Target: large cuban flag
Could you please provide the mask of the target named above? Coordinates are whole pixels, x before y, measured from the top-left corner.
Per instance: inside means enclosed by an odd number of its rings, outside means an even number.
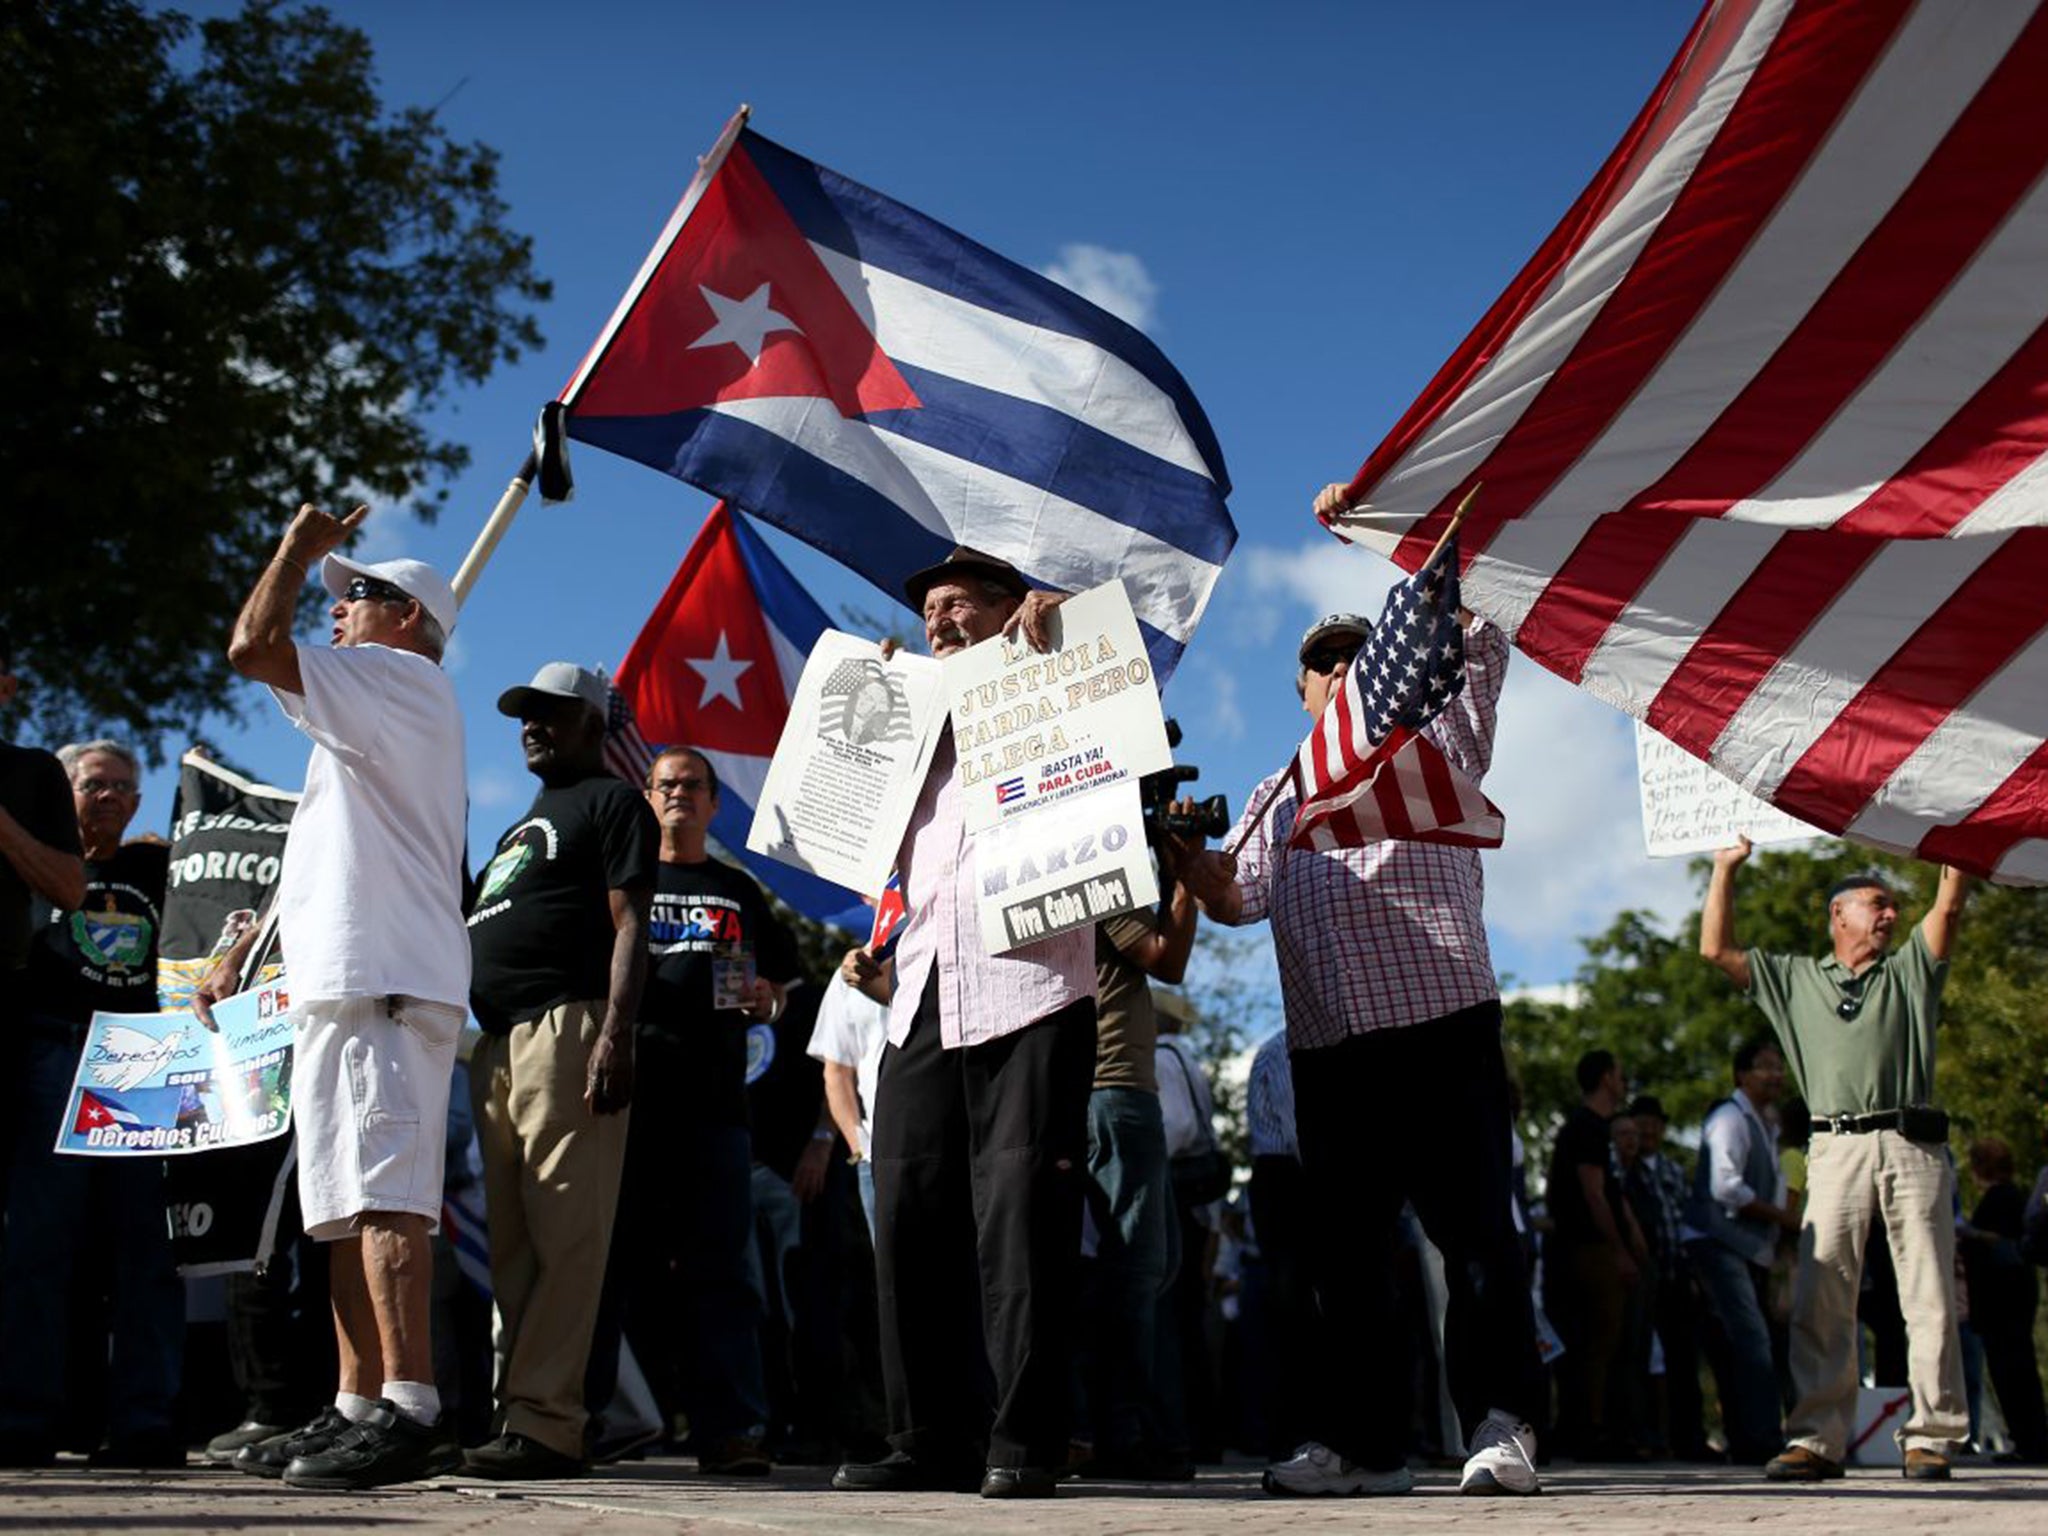
[[[754,530],[722,503],[714,506],[661,599],[612,679],[615,696],[606,760],[623,778],[642,784],[652,750],[671,745],[691,745],[711,761],[720,781],[720,801],[710,831],[723,848],[794,910],[857,934],[866,931],[871,915],[855,895],[812,875],[746,851],[746,834],[804,662],[828,622],[827,616]]]
[[[1035,584],[1072,591],[1123,578],[1163,681],[1192,635],[1237,532],[1225,507],[1228,477],[1209,423],[1183,379],[1146,336],[1075,294],[918,213],[742,129],[743,111],[714,148],[597,343],[562,394],[570,437],[633,458],[724,497],[833,555],[900,602],[903,578],[962,543],[1011,561]]]

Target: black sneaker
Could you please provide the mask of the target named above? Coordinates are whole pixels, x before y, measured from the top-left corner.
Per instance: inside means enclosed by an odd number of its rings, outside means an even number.
[[[379,1399],[368,1418],[348,1426],[323,1449],[295,1457],[282,1473],[285,1486],[305,1489],[353,1491],[419,1480],[456,1470],[462,1463],[461,1449],[454,1439],[451,1416],[446,1411],[431,1425],[421,1425],[405,1417],[387,1400]]]
[[[291,1426],[283,1424],[271,1424],[251,1419],[217,1435],[208,1441],[204,1449],[205,1459],[217,1464],[231,1463],[244,1447],[290,1432]]]
[[[299,1428],[285,1431],[243,1447],[228,1464],[239,1471],[267,1478],[280,1478],[289,1464],[298,1456],[325,1450],[340,1433],[349,1427],[349,1421],[334,1405],[324,1405],[309,1423]]]
[[[463,1453],[461,1470],[468,1475],[498,1480],[530,1480],[581,1477],[587,1472],[585,1463],[518,1432],[509,1432],[492,1441]]]

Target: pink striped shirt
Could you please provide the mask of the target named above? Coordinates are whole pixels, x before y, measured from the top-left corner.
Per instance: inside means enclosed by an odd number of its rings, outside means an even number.
[[[955,752],[951,731],[944,732],[897,858],[908,919],[897,949],[896,987],[890,1007],[889,1040],[900,1047],[906,1040],[927,981],[936,968],[942,1046],[949,1049],[984,1043],[1017,1031],[1074,1001],[1095,996],[1094,928],[1085,927],[1037,941],[996,957],[986,954],[978,908],[978,880],[973,842],[966,834],[954,771]]]
[[[1483,874],[1477,850],[1394,840],[1312,853],[1287,847],[1299,804],[1291,786],[1280,796],[1237,854],[1243,924],[1271,918],[1290,1049],[1333,1045],[1354,1034],[1423,1022],[1484,1002],[1498,993],[1483,920]],[[1476,619],[1466,632],[1467,683],[1459,697],[1423,732],[1476,785],[1490,764],[1497,705],[1507,663],[1508,643],[1498,627]],[[1262,781],[1247,802],[1247,816],[1281,775]]]

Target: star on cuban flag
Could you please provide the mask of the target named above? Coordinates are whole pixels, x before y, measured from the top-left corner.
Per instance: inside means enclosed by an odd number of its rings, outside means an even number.
[[[691,745],[709,758],[720,780],[720,802],[710,830],[723,849],[794,910],[859,934],[870,920],[858,898],[838,886],[745,850],[746,834],[805,659],[828,623],[827,616],[749,524],[721,502],[712,508],[663,596],[617,670],[606,760],[617,774],[640,787],[653,751],[668,745]]]
[[[1012,561],[1035,584],[1076,592],[1118,576],[1125,582],[1162,684],[1194,630],[1237,533],[1225,507],[1230,482],[1208,421],[1184,380],[1145,335],[1049,280],[923,216],[743,129],[744,108],[713,149],[604,331],[561,395],[568,436],[645,463],[718,495],[826,551],[900,602],[902,579],[962,543]]]

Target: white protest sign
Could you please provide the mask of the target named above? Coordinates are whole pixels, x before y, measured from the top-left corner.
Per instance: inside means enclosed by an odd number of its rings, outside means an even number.
[[[988,953],[996,954],[1157,902],[1159,892],[1144,838],[1141,801],[1135,777],[1046,805],[1025,816],[1009,819],[973,835],[981,926]]]
[[[1114,580],[1067,599],[1051,616],[1052,650],[1039,654],[1022,641],[997,636],[945,659],[945,690],[951,711],[965,826],[971,833],[1102,786],[1126,782],[1171,765],[1162,712],[1141,634],[1121,580]]]
[[[1828,835],[1757,798],[1704,762],[1637,721],[1636,736],[1643,829],[1647,851],[1651,857],[1690,855],[1733,845],[1739,834],[1760,845],[1804,840]]]
[[[875,641],[827,629],[808,657],[759,797],[747,840],[749,849],[864,894],[879,894],[889,876],[935,749],[945,709],[941,667],[932,659],[899,652],[885,662]]]

